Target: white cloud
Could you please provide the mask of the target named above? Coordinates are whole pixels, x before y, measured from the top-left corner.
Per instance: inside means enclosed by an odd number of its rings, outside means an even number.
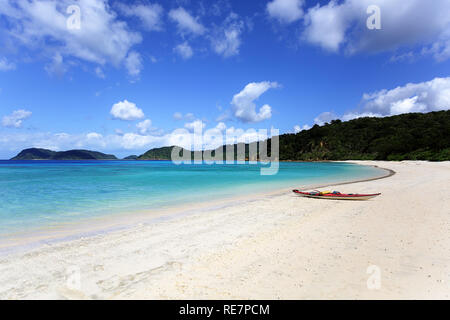
[[[335,3],[336,2],[332,1],[326,5],[321,7],[318,5],[308,10],[306,21],[307,26],[304,32],[304,36],[307,41],[322,46],[322,47],[331,51],[337,51],[345,38],[345,33],[347,26],[347,22],[345,19],[345,15],[342,14],[343,8]]]
[[[381,116],[383,115],[370,112],[365,112],[359,113],[355,112],[351,112],[343,115],[341,118],[343,121],[347,121],[359,118],[366,117],[383,117]]]
[[[218,54],[227,57],[233,56],[239,54],[239,48],[241,44],[241,39],[240,37],[244,27],[243,21],[239,19],[237,15],[233,13],[231,13],[224,22],[222,26],[216,29],[213,36],[211,36],[211,42],[213,50]]]
[[[6,58],[2,57],[1,59],[0,57],[0,71],[5,71],[14,70],[16,66],[15,65],[14,63],[9,62]]]
[[[128,149],[138,149],[150,146],[153,143],[157,142],[159,139],[158,137],[147,135],[143,135],[132,133],[127,133],[120,137],[116,143],[118,143],[121,148]]]
[[[411,83],[389,90],[384,89],[373,93],[363,95],[362,104],[362,110],[361,114],[371,114],[375,116],[387,116],[412,112],[427,112],[443,110],[448,110],[450,107],[450,77],[445,78],[436,78],[427,82],[415,83]]]
[[[185,42],[178,45],[174,48],[174,51],[178,54],[184,59],[188,59],[192,57],[193,55],[193,51],[190,45],[186,42]]]
[[[173,116],[175,120],[181,120],[183,117],[182,113],[178,112],[175,112]]]
[[[174,119],[177,120],[183,120],[183,119],[187,121],[191,121],[195,119],[195,117],[193,113],[186,113],[184,116],[183,114],[179,112],[175,112],[173,116]]]
[[[330,112],[324,112],[320,114],[314,119],[315,124],[322,125],[330,122],[333,120],[338,118],[334,113]]]
[[[82,147],[80,146],[86,145],[92,148],[105,148],[107,144],[102,134],[100,134],[96,132],[92,132],[87,134],[86,135],[86,139],[84,139],[83,143],[82,141],[78,141],[78,146]],[[64,139],[64,138],[68,138],[68,135],[64,133],[65,134],[59,134],[63,136],[59,136]]]
[[[427,55],[425,54],[430,54],[439,62],[446,60],[450,57],[450,27],[447,33],[448,35],[431,44],[429,47],[423,48],[422,53],[422,54]]]
[[[319,4],[309,9],[304,17],[305,29],[302,37],[307,41],[320,46],[327,50],[335,52],[342,50],[348,53],[363,52],[377,52],[395,50],[416,45],[422,46],[422,54],[431,54],[438,60],[444,60],[450,57],[450,15],[445,13],[450,12],[450,2],[446,0],[425,1],[419,0],[410,0],[407,4],[401,0],[351,0],[337,1],[333,0],[321,6]],[[366,22],[369,15],[365,12],[370,4],[379,6],[381,14],[381,30],[369,30],[366,26]]]
[[[117,103],[113,105],[111,110],[110,112],[112,116],[116,119],[131,121],[131,120],[135,120],[144,118],[144,112],[140,109],[133,103],[126,100]]]
[[[138,52],[134,51],[131,51],[125,60],[125,65],[127,69],[129,75],[135,77],[139,76],[140,73],[143,67],[142,64],[142,60],[141,56]]]
[[[195,117],[193,113],[186,113],[184,116],[185,119],[189,121],[194,119]]]
[[[80,0],[76,2],[81,12],[81,29],[67,29],[67,19],[69,15],[66,12],[67,6],[75,4],[70,0],[2,0],[0,7],[0,15],[6,19],[11,27],[6,35],[11,42],[35,51],[42,51],[49,56],[53,56],[56,51],[64,56],[77,58],[83,60],[100,64],[111,63],[116,66],[122,63],[127,56],[131,47],[141,41],[141,34],[130,31],[126,23],[117,19],[117,15],[112,11],[105,0]]]
[[[306,124],[302,126],[298,125],[295,125],[294,128],[294,132],[297,133],[301,131],[310,129],[311,127],[308,125]]]
[[[206,125],[203,121],[199,120],[195,120],[191,122],[185,124],[185,128],[192,132],[198,132],[204,129]]]
[[[405,99],[394,102],[391,105],[391,112],[393,115],[405,113],[416,112],[422,112],[426,110],[426,105],[422,103],[418,103],[417,101],[419,97],[415,96],[411,98],[405,98]]]
[[[196,35],[200,35],[204,34],[206,30],[204,26],[198,22],[198,18],[194,18],[191,14],[181,7],[170,10],[169,15],[170,19],[177,23],[178,31],[183,34],[186,33],[190,33]]]
[[[226,127],[225,123],[221,122],[220,122],[216,125],[216,129],[220,130],[221,131],[225,130],[226,128]]]
[[[140,134],[146,134],[150,131],[152,123],[150,119],[147,119],[143,121],[138,123],[136,126],[137,127]]]
[[[51,63],[45,66],[45,69],[48,74],[53,75],[59,76],[63,76],[67,69],[66,65],[64,63],[62,55],[60,53],[56,53],[53,58]]]
[[[2,119],[2,125],[5,127],[12,127],[17,128],[21,127],[23,120],[30,117],[32,114],[32,112],[25,110],[21,109],[13,112],[11,115],[5,116]]]
[[[215,120],[218,121],[228,121],[232,119],[232,117],[230,111],[231,110],[225,110],[225,112],[224,112],[218,116]]]
[[[303,10],[302,8],[304,0],[273,0],[267,4],[266,9],[270,17],[277,19],[283,23],[291,23],[300,19],[303,15]]]
[[[348,112],[339,117],[331,112],[324,112],[315,118],[314,122],[319,125],[323,125],[325,123],[338,118],[347,121],[363,117],[382,117],[415,112],[420,112],[424,113],[428,112],[446,110],[450,110],[450,77],[445,78],[435,78],[427,82],[415,83],[411,83],[388,90],[384,89],[371,93],[365,93],[362,98],[360,110]]]
[[[163,9],[161,5],[157,4],[151,4],[145,5],[141,4],[137,5],[126,5],[122,3],[118,3],[117,6],[123,14],[129,17],[138,17],[146,30],[151,31],[158,31],[162,30],[162,21]]]
[[[101,139],[103,136],[101,134],[94,132],[90,132],[92,133],[89,133],[86,135],[87,139],[91,139],[92,140],[97,139]]]
[[[234,96],[231,103],[233,107],[234,116],[238,119],[244,122],[257,122],[265,120],[271,118],[271,107],[266,104],[261,107],[257,113],[256,110],[256,106],[254,102],[257,99],[265,92],[271,88],[275,88],[279,86],[276,82],[271,82],[266,81],[262,82],[256,83],[255,82],[247,84],[243,90]]]

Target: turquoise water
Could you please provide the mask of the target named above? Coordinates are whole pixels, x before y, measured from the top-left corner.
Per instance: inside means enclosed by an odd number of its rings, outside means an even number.
[[[326,182],[334,182],[367,178],[381,175],[380,169],[344,163],[281,163],[277,175],[267,176],[260,175],[261,165],[239,164],[210,165],[204,164],[188,164],[176,165],[168,161],[0,161],[0,234],[26,230],[30,228],[104,215],[162,208],[183,204],[216,199],[286,187],[299,187]]]

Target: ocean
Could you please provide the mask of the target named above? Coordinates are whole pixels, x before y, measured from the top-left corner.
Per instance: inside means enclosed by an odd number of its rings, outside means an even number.
[[[144,212],[174,206],[227,198],[235,196],[276,190],[282,188],[300,188],[313,185],[371,178],[382,175],[383,171],[374,167],[335,162],[280,162],[279,172],[274,175],[260,175],[261,164],[185,164],[177,165],[169,161],[0,161],[0,235],[15,232],[23,232],[31,228],[50,226],[60,223],[71,222],[87,218],[129,213],[137,211]]]

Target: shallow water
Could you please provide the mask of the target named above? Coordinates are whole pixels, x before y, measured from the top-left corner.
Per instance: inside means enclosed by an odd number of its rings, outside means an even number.
[[[188,164],[176,165],[169,161],[0,161],[0,234],[27,230],[29,228],[40,227],[65,222],[70,222],[85,218],[137,211],[167,208],[180,204],[193,203],[273,190],[286,187],[301,187],[307,185],[364,179],[382,175],[381,169],[347,163],[325,162],[316,163],[300,162],[282,162],[276,175],[260,175],[261,164]]]

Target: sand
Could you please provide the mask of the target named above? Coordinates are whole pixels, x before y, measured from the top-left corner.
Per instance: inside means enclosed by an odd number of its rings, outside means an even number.
[[[395,175],[382,179],[328,187],[343,192],[382,192],[381,196],[369,201],[341,201],[300,198],[287,190],[282,190],[270,196],[252,196],[226,206],[153,223],[145,223],[128,229],[60,243],[54,243],[23,252],[11,253],[0,257],[0,299],[269,299],[450,299],[450,162],[433,163],[416,161],[400,162],[354,161],[361,164],[376,165],[396,171]]]

